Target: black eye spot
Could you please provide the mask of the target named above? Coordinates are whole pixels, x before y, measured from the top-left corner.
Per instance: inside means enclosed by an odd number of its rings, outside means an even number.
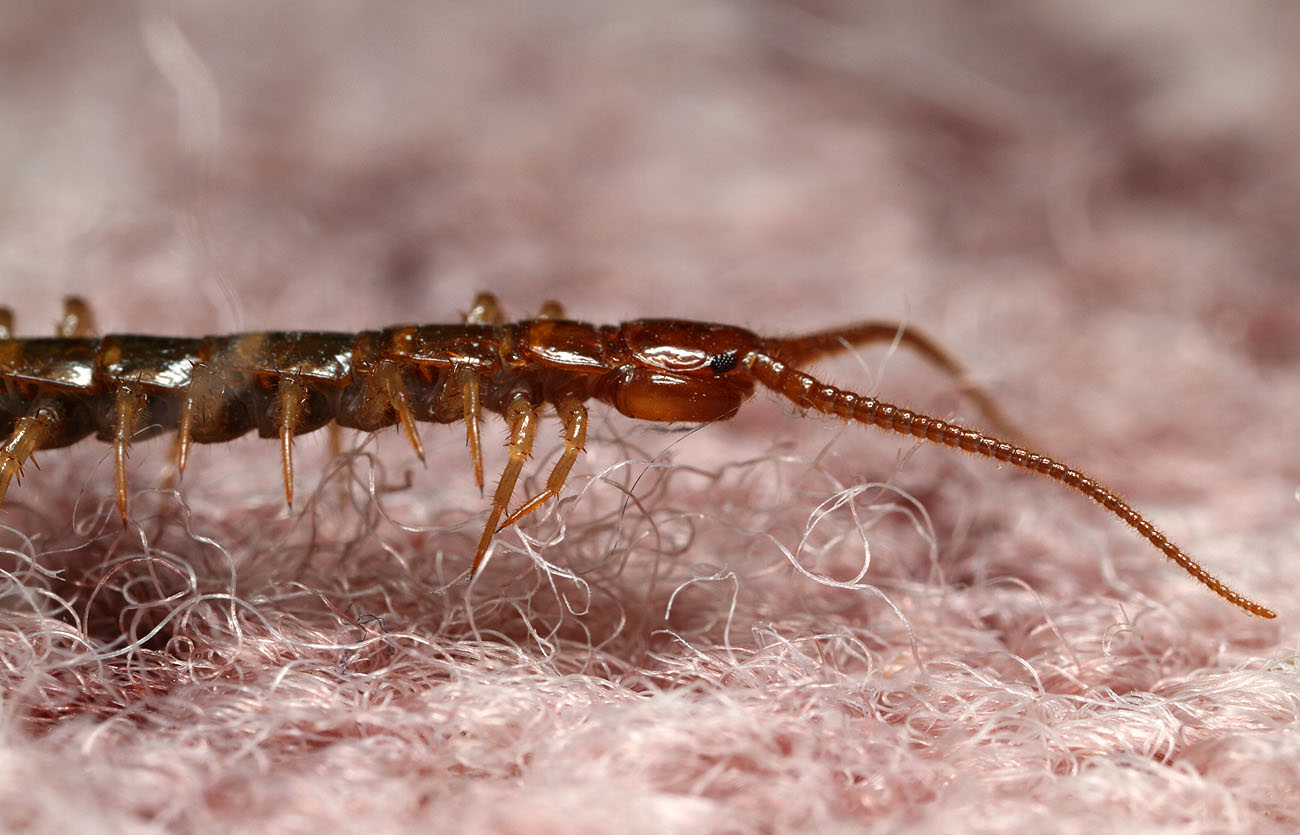
[[[738,363],[738,358],[735,352],[729,352],[724,354],[719,354],[712,357],[709,364],[713,371],[717,374],[723,374],[735,368]]]

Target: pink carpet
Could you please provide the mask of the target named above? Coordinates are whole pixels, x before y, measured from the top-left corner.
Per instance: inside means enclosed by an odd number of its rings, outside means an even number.
[[[800,3],[11,3],[0,19],[0,282],[23,335],[50,333],[64,294],[86,295],[103,331],[187,335],[269,329],[358,330],[411,321],[454,321],[478,289],[493,289],[517,317],[555,297],[575,317],[604,323],[651,315],[720,320],[779,335],[877,317],[923,327],[956,353],[1035,445],[1111,485],[1220,578],[1280,611],[1275,622],[1246,616],[1205,590],[1099,507],[1042,478],[877,431],[809,416],[761,392],[735,420],[685,432],[634,422],[595,405],[590,442],[560,502],[497,539],[488,571],[470,588],[463,579],[488,506],[473,483],[461,425],[422,427],[430,464],[421,468],[399,434],[299,438],[296,506],[284,510],[276,442],[254,438],[196,449],[179,484],[163,437],[131,448],[132,525],[116,519],[109,446],[93,441],[38,455],[0,514],[0,828],[36,832],[1291,832],[1300,822],[1300,696],[1294,587],[1300,577],[1300,91],[1299,12],[1287,4],[867,3]],[[835,383],[976,424],[981,417],[950,381],[907,353],[878,346],[818,367]],[[539,488],[561,445],[550,415],[516,501]],[[487,421],[489,489],[504,462],[502,422]]]

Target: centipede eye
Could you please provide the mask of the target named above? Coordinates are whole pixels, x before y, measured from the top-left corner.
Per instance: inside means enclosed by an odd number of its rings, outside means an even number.
[[[735,351],[725,353],[716,355],[712,357],[709,364],[712,370],[717,374],[723,374],[734,369],[738,363],[738,358]]]

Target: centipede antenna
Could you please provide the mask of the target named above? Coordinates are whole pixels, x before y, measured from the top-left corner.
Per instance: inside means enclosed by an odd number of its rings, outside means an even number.
[[[819,359],[871,344],[895,342],[915,352],[955,381],[961,393],[972,401],[996,430],[1015,439],[1025,436],[1004,413],[990,394],[972,380],[966,368],[929,336],[905,323],[884,321],[867,321],[784,339],[768,340],[767,347],[771,355],[793,366],[805,367]]]
[[[865,397],[828,385],[768,354],[753,352],[745,359],[756,379],[770,389],[786,397],[800,407],[852,421],[878,427],[998,460],[1046,476],[1088,497],[1124,522],[1198,581],[1227,601],[1250,613],[1266,618],[1276,618],[1275,612],[1237,593],[1213,576],[1118,496],[1078,471],[1052,459],[960,425],[931,417],[869,397]]]

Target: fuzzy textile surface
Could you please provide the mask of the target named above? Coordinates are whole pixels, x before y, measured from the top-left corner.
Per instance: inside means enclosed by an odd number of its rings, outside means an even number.
[[[606,324],[650,315],[724,321],[778,336],[876,317],[916,325],[947,345],[1036,447],[1099,478],[1237,590],[1279,610],[1276,621],[1250,617],[1211,594],[1100,507],[1045,478],[896,435],[806,414],[761,390],[734,420],[696,428],[647,425],[593,402],[590,439],[560,500],[497,537],[488,569],[471,587],[465,574],[488,507],[473,481],[462,425],[421,425],[429,463],[421,467],[398,431],[298,437],[296,502],[284,507],[277,442],[253,436],[196,448],[178,480],[167,436],[130,447],[131,522],[124,529],[113,502],[111,447],[93,440],[39,454],[4,498],[0,536],[0,830],[52,832],[1288,832],[1300,825],[1300,605],[1300,170],[1300,12],[1289,2],[856,2],[582,3],[9,3],[0,18],[0,285],[20,335],[50,335],[65,294],[88,298],[100,333],[206,334],[277,329],[356,331],[404,322],[456,322],[478,290],[493,290],[517,318],[556,298],[573,317]],[[983,417],[952,381],[904,349],[878,344],[816,366],[834,383],[978,426]],[[513,506],[540,488],[560,449],[558,420],[548,410]],[[484,424],[488,494],[506,459],[499,415]]]

